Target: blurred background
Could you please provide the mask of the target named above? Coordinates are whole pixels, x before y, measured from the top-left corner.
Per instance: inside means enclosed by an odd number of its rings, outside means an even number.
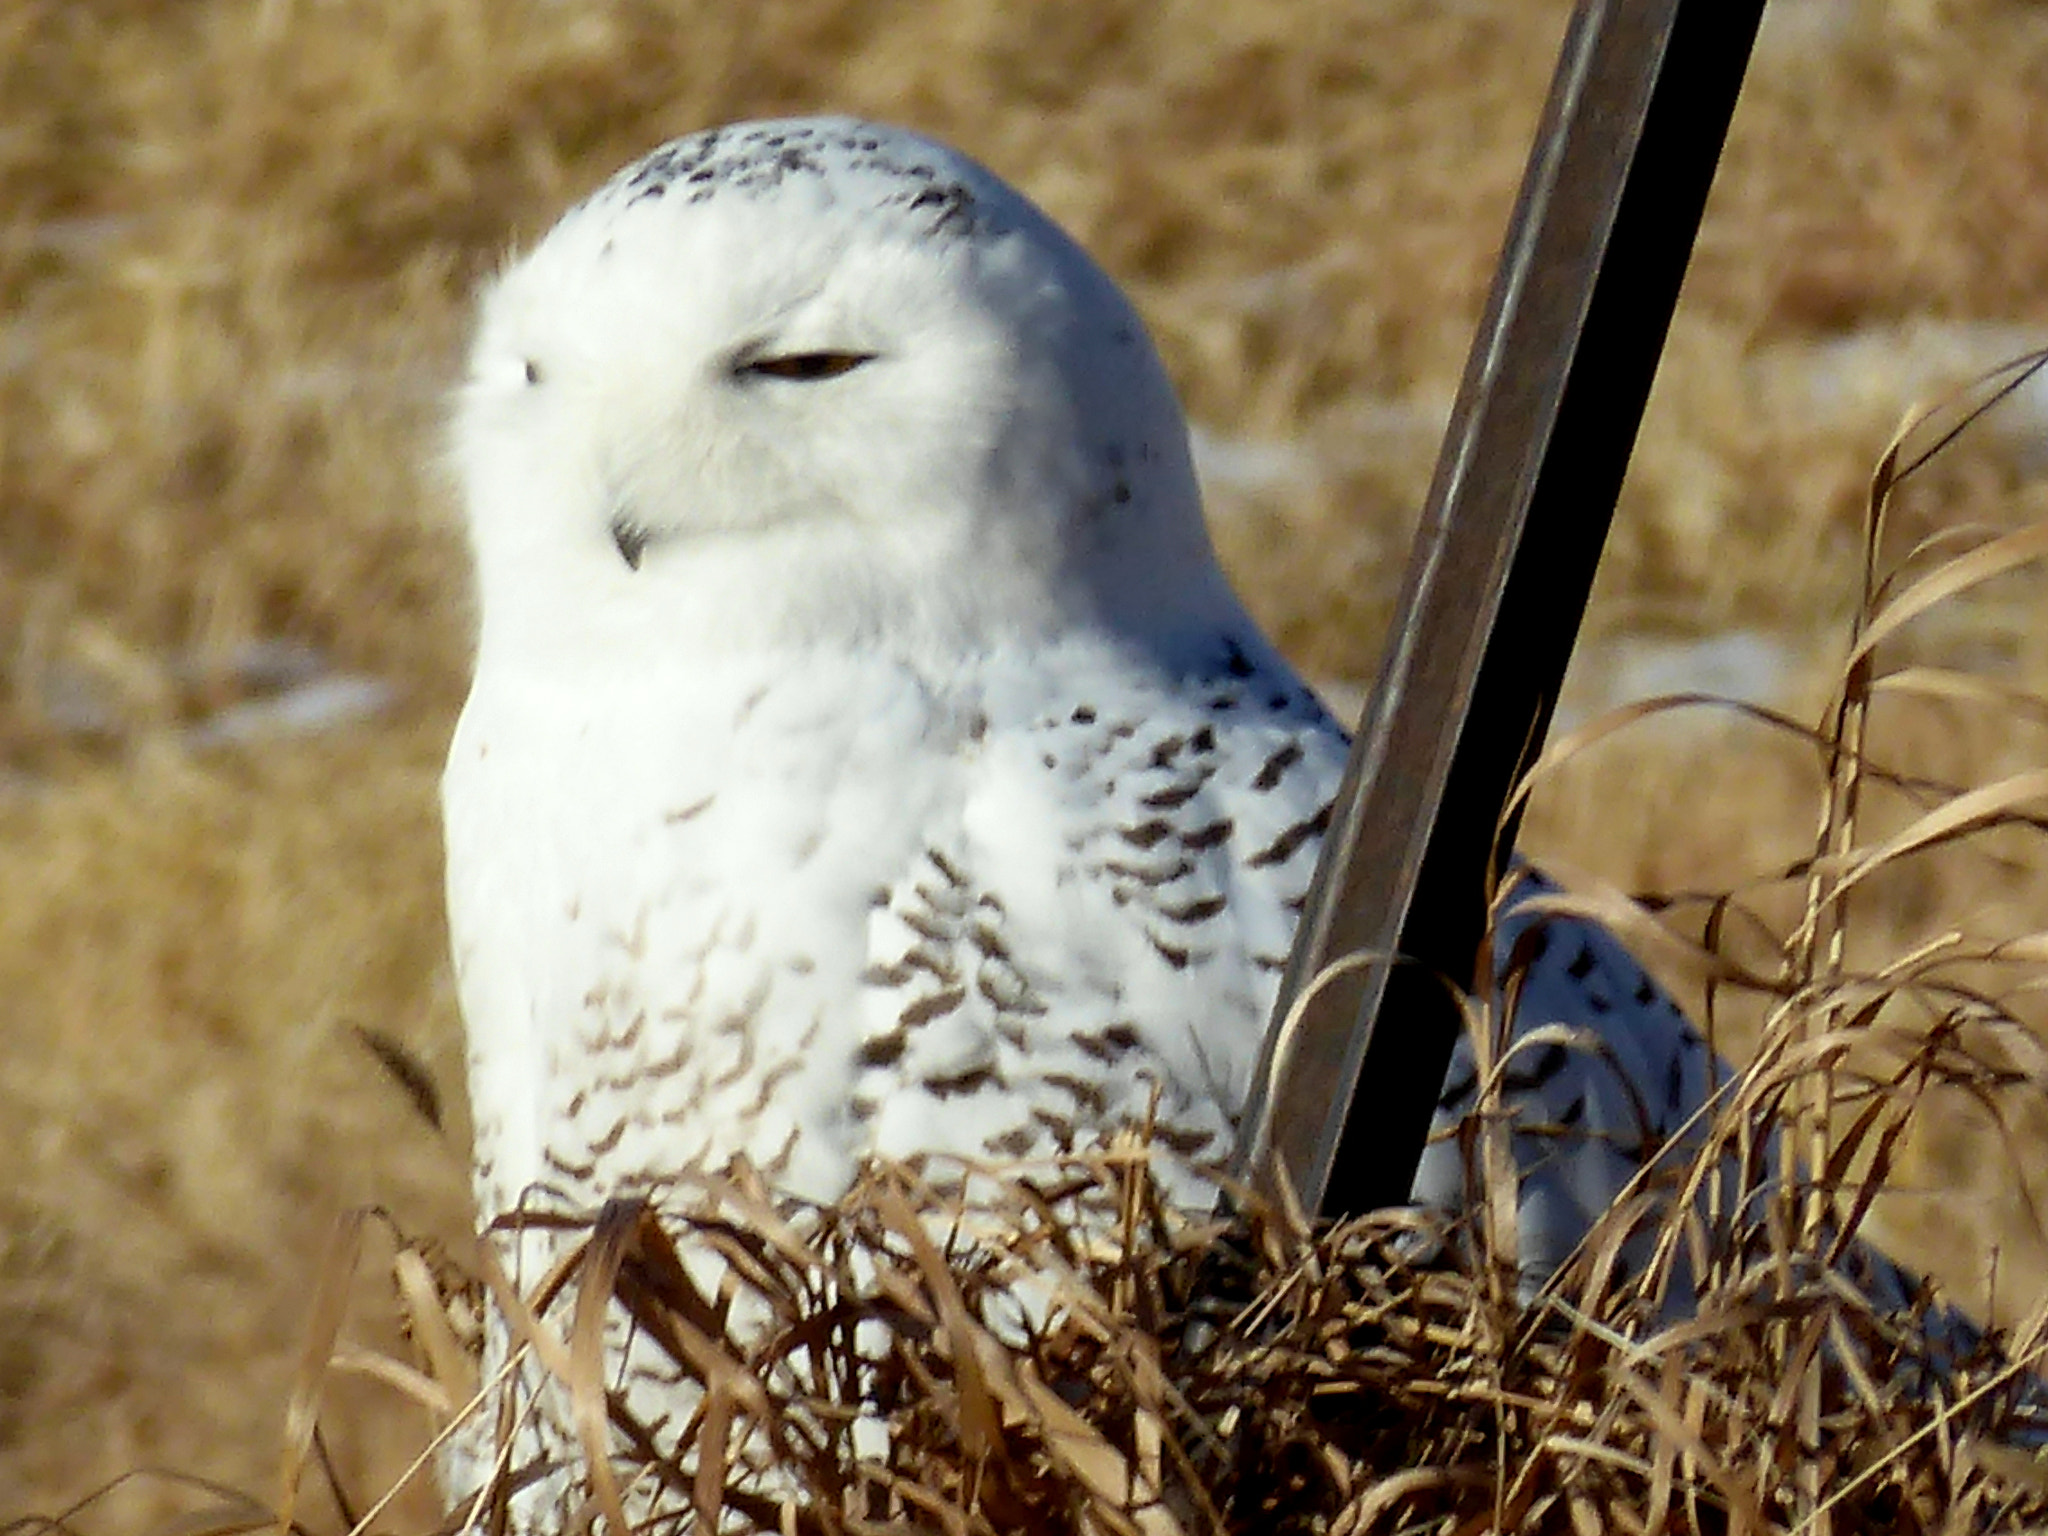
[[[896,120],[953,141],[1038,199],[1129,288],[1188,403],[1218,546],[1254,610],[1309,674],[1354,704],[1374,657],[1568,9],[1562,0],[1117,0],[1031,8],[984,0],[414,0],[8,0],[0,6],[0,1202],[0,1516],[57,1509],[118,1473],[155,1465],[270,1492],[285,1398],[326,1233],[339,1210],[373,1201],[415,1235],[467,1229],[459,1033],[444,952],[435,779],[465,680],[468,599],[438,435],[477,282],[617,166],[671,135],[741,116],[839,109]],[[1859,587],[1866,479],[1907,404],[2048,338],[2048,7],[2039,0],[1773,0],[1562,713],[1571,722],[1640,694],[1698,686],[1816,717],[1840,661]],[[1541,788],[1524,846],[1636,890],[1711,890],[1781,870],[1811,848],[1819,779],[1814,751],[1724,715],[1665,720],[1602,742]],[[1976,1306],[2008,1317],[2040,1293],[2048,1254],[2024,1176],[2048,1146],[2038,1089],[2005,1116],[1942,1115],[1902,1167],[1885,1234]],[[1896,511],[1896,550],[1939,530],[2012,527],[2048,512],[2048,385],[2037,385],[1922,475]],[[1993,855],[1912,866],[1873,886],[1861,941],[1879,947],[1958,924],[2017,934],[2048,928],[2044,861],[2017,843]],[[2017,575],[1919,624],[1894,652],[2033,686],[2048,678],[2042,581]],[[1965,784],[2041,761],[2039,725],[2012,714],[1924,700],[1880,715],[1879,749],[1917,773]],[[420,1443],[422,1415],[371,1387],[333,1392],[334,1458],[361,1488],[388,1477]],[[363,1030],[410,1054],[447,1104],[439,1133],[363,1043]],[[95,1529],[133,1528],[167,1497],[143,1485],[101,1507]],[[384,1338],[370,1281],[362,1336]]]

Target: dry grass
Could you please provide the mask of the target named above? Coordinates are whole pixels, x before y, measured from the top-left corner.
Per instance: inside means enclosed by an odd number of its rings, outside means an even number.
[[[493,1529],[513,1491],[568,1467],[564,1529],[601,1513],[615,1530],[667,1531],[687,1511],[698,1527],[840,1533],[1025,1531],[1160,1536],[1391,1530],[1793,1531],[1946,1532],[2010,1529],[2048,1513],[2048,1473],[2023,1449],[2047,1428],[1996,1346],[1956,1351],[1927,1312],[1800,1255],[1757,1212],[1698,1225],[1690,1236],[1718,1258],[1698,1316],[1673,1322],[1605,1265],[1622,1232],[1603,1232],[1584,1265],[1525,1305],[1477,1232],[1403,1212],[1353,1220],[1311,1236],[1267,1211],[1207,1220],[1166,1208],[1137,1138],[1127,1146],[958,1199],[901,1164],[873,1168],[831,1209],[773,1200],[745,1180],[671,1192],[663,1211],[625,1200],[569,1225],[574,1244],[548,1279],[521,1296],[497,1273],[490,1283],[550,1385],[554,1431],[441,1526]],[[657,1433],[604,1384],[598,1360],[606,1307],[704,1390],[687,1420]],[[375,1529],[389,1517],[313,1467],[302,1440],[297,1514],[318,1530],[327,1504]],[[465,1396],[419,1366],[348,1351],[348,1368],[376,1372],[446,1421]],[[486,1387],[478,1411],[525,1423],[531,1387]],[[723,1284],[701,1287],[678,1249],[722,1256]],[[261,1505],[225,1495],[203,1528],[223,1530]],[[1811,1424],[1792,1411],[1801,1381],[1813,1385]],[[2040,1318],[2020,1347],[2043,1348]]]
[[[2048,520],[2002,534],[1949,535],[1886,568],[1884,526],[1905,491],[2021,371],[1938,409],[1892,444],[1870,485],[1862,600],[1841,682],[1817,729],[1761,711],[1759,718],[1825,757],[1825,789],[1809,855],[1780,877],[1709,897],[1704,944],[1688,945],[1620,896],[1540,896],[1528,905],[1604,918],[1704,985],[1700,1016],[1715,1028],[1732,992],[1760,1015],[1746,1070],[1645,1168],[1565,1266],[1529,1295],[1518,1258],[1508,1144],[1504,1015],[1482,998],[1468,1001],[1488,1078],[1461,1128],[1474,1191],[1464,1220],[1397,1211],[1314,1230],[1250,1201],[1234,1216],[1202,1218],[1165,1202],[1141,1131],[1096,1155],[992,1177],[946,1164],[875,1165],[831,1208],[774,1198],[745,1168],[588,1213],[504,1218],[500,1228],[543,1232],[554,1264],[524,1289],[486,1251],[466,1284],[445,1268],[437,1291],[418,1246],[400,1241],[393,1259],[414,1345],[403,1359],[340,1342],[362,1251],[360,1214],[330,1264],[289,1414],[282,1526],[320,1502],[306,1486],[316,1463],[340,1529],[377,1528],[408,1481],[363,1504],[317,1437],[315,1406],[337,1372],[376,1379],[428,1410],[438,1441],[474,1415],[495,1423],[503,1457],[481,1491],[445,1513],[440,1529],[504,1529],[509,1502],[538,1482],[565,1529],[761,1529],[820,1536],[1028,1531],[1155,1536],[1336,1531],[1961,1532],[2037,1529],[2048,1514],[2048,1296],[2029,1301],[2004,1337],[1960,1331],[1948,1301],[1877,1259],[1860,1232],[1915,1134],[1961,1099],[2006,1127],[2048,1088],[2048,1049],[2036,1035],[2048,940],[1947,929],[1911,951],[1871,950],[1856,914],[1865,889],[1913,863],[1966,850],[2035,865],[2048,827],[2048,768],[1965,785],[1897,773],[1872,751],[1871,706],[1893,692],[2048,721],[2048,699],[1965,671],[1884,662],[1897,637],[1980,586],[2048,556]],[[693,1406],[607,1389],[610,1359],[628,1325],[642,1355],[698,1384]],[[1537,776],[1676,705],[1663,701],[1621,711],[1554,745]],[[511,1320],[512,1359],[478,1389],[478,1302]],[[261,1503],[223,1492],[194,1528],[225,1532],[263,1514]],[[1887,790],[1911,804],[1905,824],[1873,832],[1869,808]]]
[[[413,1231],[463,1230],[459,1044],[442,959],[432,785],[463,675],[463,578],[430,458],[474,277],[619,162],[672,132],[759,111],[843,106],[949,136],[1037,195],[1135,292],[1200,423],[1224,439],[1287,445],[1270,469],[1217,481],[1218,540],[1259,614],[1319,674],[1365,676],[1566,8],[1545,3],[1109,4],[1040,14],[974,0],[916,6],[431,0],[195,0],[183,6],[19,0],[0,13],[0,456],[0,995],[8,1041],[0,1079],[0,1504],[52,1508],[124,1469],[164,1464],[255,1487],[268,1475],[310,1260],[335,1210],[381,1200]],[[1606,571],[1594,631],[1761,625],[1826,658],[1854,605],[1863,477],[1907,393],[1958,360],[1914,351],[1919,321],[2048,325],[2048,25],[2036,6],[1990,0],[1787,0],[1743,108]],[[1811,850],[1814,754],[1756,730],[1614,737],[1543,788],[1528,840],[1634,889],[1726,888]],[[2040,1290],[2048,1259],[1994,1138],[1959,1113],[1902,1158],[1901,1179],[1931,1191],[1891,1220],[1960,1291],[1978,1297],[1993,1253],[2003,1316]],[[1868,885],[1859,932],[1892,955],[1959,912],[2002,934],[2048,928],[2040,861],[1972,856],[1907,864]],[[1951,783],[1990,782],[2040,758],[2029,724],[1947,699],[1876,702],[1873,737],[1900,770]],[[393,691],[386,709],[329,734],[207,741],[232,708],[279,692],[252,648],[282,640]],[[1894,517],[1898,546],[1970,522],[2015,527],[2048,509],[2021,442],[1991,438],[1920,479]],[[2036,685],[2047,675],[2038,584],[2012,576],[1893,648]],[[413,1430],[342,1387],[329,1404],[342,1476],[368,1488],[402,1464]],[[435,1135],[358,1045],[357,1024],[404,1043],[452,1099],[449,1131]],[[97,1513],[125,1530],[175,1501],[133,1484]],[[1911,806],[1875,804],[1872,833]]]

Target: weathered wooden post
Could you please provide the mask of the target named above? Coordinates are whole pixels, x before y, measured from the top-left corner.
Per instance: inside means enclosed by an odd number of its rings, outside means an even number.
[[[1514,820],[1499,821],[1516,776],[1543,743],[1758,28],[1764,0],[1579,0],[1427,500],[1377,684],[1365,711],[1274,1015],[1239,1142],[1238,1173],[1271,1191],[1283,1176],[1308,1211],[1338,1215],[1407,1201],[1458,1029],[1458,1011],[1437,976],[1471,982],[1484,934],[1488,867],[1513,843]],[[1311,989],[1311,981],[1342,955],[1369,958]],[[1299,1006],[1299,1020],[1283,1050],[1280,1026]]]

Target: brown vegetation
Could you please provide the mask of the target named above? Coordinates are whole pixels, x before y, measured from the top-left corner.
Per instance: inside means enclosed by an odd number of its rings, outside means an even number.
[[[55,1508],[123,1470],[164,1465],[261,1490],[274,1472],[280,1409],[323,1235],[339,1209],[378,1201],[415,1232],[464,1229],[459,1041],[443,961],[433,783],[462,684],[465,619],[459,550],[433,457],[475,279],[617,164],[668,135],[734,116],[840,107],[949,137],[1034,194],[1132,289],[1204,431],[1227,444],[1279,447],[1215,480],[1217,539],[1256,611],[1318,676],[1365,678],[1566,10],[1560,0],[1226,6],[1207,0],[1034,9],[963,0],[914,6],[444,0],[388,8],[351,0],[14,0],[0,26],[0,868],[0,1513]],[[1736,129],[1590,622],[1593,638],[1756,626],[1784,639],[1793,704],[1824,695],[1857,599],[1863,482],[1907,398],[2048,326],[2048,16],[2022,0],[1781,0]],[[1634,889],[1732,887],[1812,850],[1815,753],[1739,723],[1611,737],[1542,787],[1528,843]],[[2042,1288],[2048,1252],[2007,1146],[1981,1117],[1950,1115],[1902,1160],[1891,1230],[1956,1288],[2013,1316]],[[2048,929],[2048,884],[2035,848],[1906,863],[1859,896],[1860,941],[1889,951],[1960,921],[1996,935]],[[2029,436],[1984,432],[1901,496],[1889,559],[1941,529],[2016,526],[2048,512],[2040,415]],[[1967,785],[2040,761],[2041,736],[2018,714],[1904,696],[1873,705],[1872,742],[1902,771]],[[2018,573],[1902,635],[1886,659],[1954,662],[2037,688],[2048,676],[2039,579]],[[301,669],[382,683],[388,703],[322,734],[250,730],[245,706],[305,699]],[[337,1386],[335,1456],[359,1488],[403,1465],[418,1427]],[[360,1028],[403,1044],[452,1101],[438,1134],[362,1046]],[[157,1484],[124,1488],[97,1518],[126,1530],[166,1503]],[[1871,808],[1873,837],[1914,814],[1905,802]]]

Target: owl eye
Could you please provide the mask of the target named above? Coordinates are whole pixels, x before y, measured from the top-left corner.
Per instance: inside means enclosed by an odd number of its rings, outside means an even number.
[[[876,354],[852,352],[816,352],[783,354],[756,358],[740,366],[743,373],[799,382],[812,382],[841,376],[873,360]]]

